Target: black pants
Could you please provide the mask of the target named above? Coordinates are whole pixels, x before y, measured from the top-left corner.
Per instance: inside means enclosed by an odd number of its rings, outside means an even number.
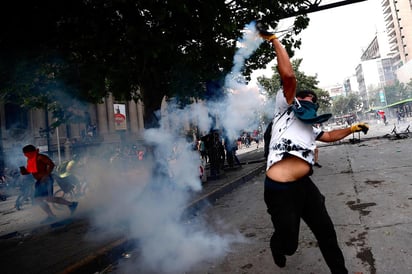
[[[297,181],[288,183],[282,183],[276,182],[266,177],[265,181],[264,196],[264,200],[266,204],[275,230],[270,241],[270,247],[273,254],[293,255],[298,247],[298,243],[301,217],[314,234],[317,240],[321,252],[326,262],[332,273],[348,273],[344,263],[344,258],[342,252],[339,247],[334,226],[325,206],[325,198],[310,178],[307,176]]]

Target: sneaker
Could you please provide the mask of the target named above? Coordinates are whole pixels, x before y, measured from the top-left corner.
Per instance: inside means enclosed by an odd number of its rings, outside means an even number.
[[[57,220],[57,217],[55,216],[48,216],[48,217],[39,223],[44,224],[46,224],[51,223]]]
[[[319,168],[323,167],[318,163],[317,162],[313,165]]]
[[[75,210],[77,209],[78,203],[79,202],[72,202],[72,204],[68,206],[71,214],[74,214]]]

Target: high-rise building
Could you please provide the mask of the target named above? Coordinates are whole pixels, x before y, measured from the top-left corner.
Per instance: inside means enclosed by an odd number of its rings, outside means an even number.
[[[390,52],[395,69],[399,80],[403,82],[408,82],[412,77],[412,0],[382,0],[381,4],[390,48]]]
[[[374,38],[362,54],[360,63],[356,68],[356,77],[358,84],[359,95],[363,103],[364,108],[367,109],[371,107],[369,102],[370,96],[372,96],[374,91],[381,89],[385,86],[394,84],[396,77],[394,71],[396,67],[394,67],[392,55],[387,42],[386,37],[383,32],[378,32]]]

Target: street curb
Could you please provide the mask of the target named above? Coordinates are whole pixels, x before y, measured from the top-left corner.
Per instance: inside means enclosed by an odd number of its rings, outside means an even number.
[[[135,247],[137,241],[123,237],[101,248],[94,253],[90,255],[78,262],[65,268],[60,274],[64,274],[83,273],[93,271],[100,265],[103,263],[108,264],[121,257],[122,254],[130,250],[134,245]],[[215,202],[218,199],[256,176],[266,169],[266,163],[263,163],[246,174],[240,176],[234,180],[225,184],[219,188],[209,193],[204,195],[187,205],[183,213],[184,214],[190,213],[192,214],[205,206]]]
[[[216,201],[216,200],[225,195],[257,175],[265,169],[266,163],[261,166],[256,167],[258,168],[253,169],[248,173],[241,176],[232,181],[225,184],[219,188],[211,192],[204,195],[193,201],[186,207],[185,211],[186,213],[190,212],[194,212],[201,209],[205,206]]]

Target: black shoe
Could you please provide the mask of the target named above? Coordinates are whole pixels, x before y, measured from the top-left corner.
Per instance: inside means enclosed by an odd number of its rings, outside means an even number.
[[[286,266],[286,259],[285,255],[281,254],[273,254],[274,261],[277,266],[281,268],[282,268]]]
[[[319,168],[323,167],[318,163],[317,162],[313,165]]]
[[[79,202],[72,202],[72,204],[68,206],[71,214],[74,214],[75,210],[77,209],[78,203]]]

